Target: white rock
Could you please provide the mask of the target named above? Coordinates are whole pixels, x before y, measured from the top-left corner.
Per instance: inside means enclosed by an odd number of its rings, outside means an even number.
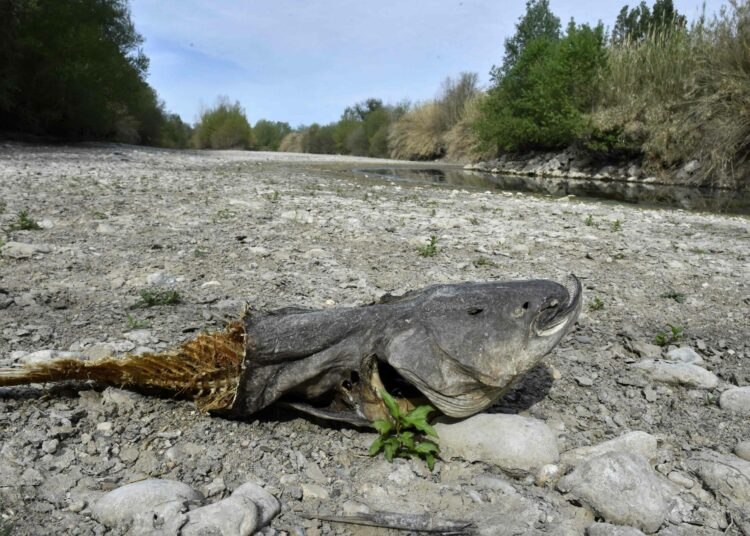
[[[8,241],[0,250],[3,256],[18,259],[22,259],[31,258],[34,254],[48,252],[49,249],[37,245],[12,241]]]
[[[746,440],[741,442],[737,444],[734,450],[735,454],[739,457],[746,461],[750,461],[750,440]]]
[[[171,275],[159,272],[154,272],[156,273],[149,274],[146,279],[146,284],[154,286],[169,286],[174,285],[177,281],[177,279]]]
[[[252,500],[240,496],[236,497],[233,495],[225,499],[189,512],[187,522],[179,533],[183,536],[202,536],[208,534],[214,534],[224,536],[251,536],[259,527],[259,515],[258,508]]]
[[[116,233],[116,229],[111,225],[106,223],[99,223],[96,228],[96,232],[99,234],[108,235],[112,235]]]
[[[32,365],[45,362],[56,359],[81,357],[79,353],[53,350],[41,350],[39,351],[27,354],[19,358],[19,363],[25,365]]]
[[[615,525],[608,523],[595,523],[587,528],[586,533],[587,536],[644,536],[643,532],[633,527],[627,526]]]
[[[113,527],[133,521],[137,515],[152,512],[161,516],[160,512],[166,512],[170,504],[178,506],[182,508],[185,503],[203,500],[203,496],[189,486],[177,481],[157,479],[149,479],[123,486],[107,493],[91,506],[92,515],[98,521],[108,527]]]
[[[556,463],[560,458],[555,435],[545,423],[539,420],[516,415],[496,414],[480,414],[453,424],[438,423],[434,426],[438,434],[441,452],[444,457],[459,457],[469,461],[481,461],[494,464],[508,471],[529,472],[544,465]]]
[[[138,329],[127,332],[124,335],[125,338],[140,346],[147,346],[154,343],[159,342],[157,338],[153,336],[152,332],[150,330],[142,329]]]
[[[687,462],[688,468],[698,475],[705,484],[716,494],[729,498],[739,506],[744,512],[750,512],[750,462],[736,456],[722,454],[709,450],[704,450],[694,456]]]
[[[656,532],[665,520],[671,509],[676,490],[673,484],[656,472],[645,458],[636,453],[611,452],[583,462],[571,473],[559,481],[558,488],[587,504],[606,521],[620,525],[634,526],[648,533]]]
[[[676,363],[658,360],[646,359],[632,366],[644,372],[653,380],[671,384],[676,384],[703,389],[713,389],[718,386],[719,380],[717,376],[711,372],[703,368],[693,364],[687,363]]]
[[[656,457],[657,451],[657,438],[643,431],[632,431],[624,434],[616,438],[591,446],[582,447],[570,450],[561,454],[560,459],[561,464],[574,467],[591,458],[611,452],[634,452],[642,456],[647,459],[652,459]]]
[[[731,388],[721,394],[719,402],[721,408],[744,415],[750,415],[750,386],[745,386],[743,387],[739,387]]]
[[[234,497],[240,497],[251,500],[257,505],[260,516],[260,526],[265,526],[279,513],[281,506],[278,500],[271,494],[262,487],[252,482],[248,482],[235,489],[231,496]]]
[[[666,355],[666,360],[676,362],[693,364],[698,365],[703,363],[703,358],[690,347],[677,347],[679,348],[674,348],[668,351]]]
[[[320,485],[307,483],[302,483],[301,487],[303,495],[303,499],[311,499],[326,500],[330,498],[328,491]]]

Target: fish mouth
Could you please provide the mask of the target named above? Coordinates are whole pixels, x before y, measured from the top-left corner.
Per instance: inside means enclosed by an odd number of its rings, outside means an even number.
[[[536,336],[546,338],[561,334],[576,320],[581,309],[583,292],[581,282],[575,275],[571,274],[566,282],[565,286],[567,291],[567,300],[562,304],[558,298],[551,298],[545,306],[544,305],[533,323],[533,331]]]

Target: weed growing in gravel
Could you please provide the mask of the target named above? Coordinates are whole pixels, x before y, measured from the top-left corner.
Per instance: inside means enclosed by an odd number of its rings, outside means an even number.
[[[106,214],[100,211],[96,211],[92,213],[92,217],[97,220],[101,220],[106,219]]]
[[[483,267],[495,268],[499,266],[491,259],[482,256],[474,260],[473,264],[476,268]]]
[[[193,253],[193,255],[197,258],[205,258],[207,255],[207,251],[201,248],[196,248]]]
[[[140,301],[133,307],[139,307],[143,308],[166,305],[175,305],[181,303],[181,297],[176,290],[141,289],[140,294]]]
[[[592,215],[588,215],[584,222],[586,226],[594,226],[594,220]]]
[[[277,203],[280,198],[280,194],[277,190],[273,192],[264,194],[264,198],[273,203]]]
[[[232,219],[236,217],[237,215],[235,212],[229,209],[220,209],[216,214],[214,218],[214,222],[220,221],[224,220],[224,221]]]
[[[684,336],[684,328],[670,324],[667,324],[670,330],[669,332],[663,331],[658,332],[655,337],[654,342],[659,346],[666,346],[672,343],[682,340]]]
[[[434,257],[439,251],[437,244],[438,239],[436,235],[431,235],[429,244],[419,247],[418,250],[419,255],[423,257]]]
[[[478,225],[480,224],[480,220],[475,216],[471,216],[468,221],[473,225]]]
[[[616,219],[611,225],[611,229],[613,232],[617,232],[621,230],[622,228],[622,222],[618,219]]]
[[[128,329],[134,330],[137,329],[144,329],[150,327],[150,323],[146,320],[140,320],[136,318],[129,314],[127,314],[126,322]]]
[[[10,231],[27,230],[40,230],[41,226],[34,220],[30,218],[27,210],[23,210],[19,212],[19,213],[14,223],[12,223],[8,230]]]
[[[663,293],[660,297],[668,299],[672,299],[678,303],[682,304],[685,300],[685,294],[677,291],[671,288],[668,292]]]
[[[593,311],[595,311],[600,310],[604,308],[604,303],[597,295],[588,305],[589,309]]]
[[[5,212],[7,205],[5,201],[0,199],[0,214],[2,214]]]
[[[699,248],[695,247],[697,248],[691,248],[688,250],[692,253],[699,254],[705,254],[709,253],[708,250],[707,250],[703,248]]]
[[[432,210],[431,208],[430,216],[434,218],[435,216],[436,218],[436,210],[434,207]]]
[[[370,446],[369,455],[374,456],[382,450],[387,460],[392,461],[395,457],[410,458],[423,458],[432,472],[436,459],[439,452],[439,446],[431,440],[427,440],[424,436],[438,437],[434,429],[427,421],[427,416],[436,409],[430,405],[419,406],[408,413],[404,414],[393,397],[382,388],[380,394],[387,407],[390,414],[390,419],[373,421],[373,425],[380,435]]]

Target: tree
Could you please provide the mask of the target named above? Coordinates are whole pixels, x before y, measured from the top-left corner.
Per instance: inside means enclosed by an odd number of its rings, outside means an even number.
[[[639,5],[631,9],[626,4],[619,12],[611,37],[613,43],[622,43],[626,41],[640,41],[652,33],[665,37],[675,29],[684,29],[686,25],[686,18],[678,13],[673,4],[672,0],[656,0],[651,10],[644,0]]]
[[[515,34],[504,42],[505,55],[501,66],[493,66],[490,72],[493,82],[497,84],[502,77],[509,72],[518,60],[527,45],[534,40],[543,37],[553,40],[559,39],[561,26],[560,19],[551,12],[548,0],[527,0],[526,11],[517,24]]]
[[[214,107],[205,110],[201,113],[200,122],[196,125],[193,137],[193,143],[197,148],[226,149],[249,149],[254,143],[251,127],[248,122],[244,111],[239,102],[231,103],[227,97],[220,97]]]
[[[276,122],[263,119],[257,121],[253,128],[253,131],[256,143],[256,149],[266,151],[277,151],[284,137],[292,131],[290,125],[285,122]]]

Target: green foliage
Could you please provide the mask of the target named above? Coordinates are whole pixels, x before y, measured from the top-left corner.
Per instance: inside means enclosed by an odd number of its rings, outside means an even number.
[[[597,295],[588,305],[590,310],[595,311],[600,310],[604,308],[604,303]]]
[[[169,148],[180,149],[189,148],[192,135],[192,128],[187,123],[183,122],[180,116],[176,114],[165,114],[160,133],[159,145]]]
[[[595,225],[594,221],[593,216],[589,214],[585,220],[584,222],[586,226],[593,226]]]
[[[676,30],[683,30],[686,26],[686,18],[678,13],[675,9],[672,0],[656,0],[651,10],[644,0],[639,5],[631,9],[627,5],[622,8],[618,15],[611,37],[613,43],[620,44],[627,41],[635,42],[643,39],[652,34],[664,34]]]
[[[439,447],[435,442],[425,439],[424,436],[438,437],[436,431],[427,421],[427,416],[436,409],[429,405],[419,406],[407,413],[403,412],[396,401],[385,389],[381,389],[380,394],[390,414],[390,420],[376,420],[371,424],[381,434],[371,445],[369,451],[370,456],[374,456],[382,450],[387,460],[392,461],[395,457],[412,458],[421,458],[425,460],[430,470],[434,469],[436,457],[439,453]]]
[[[483,256],[478,258],[473,261],[473,265],[478,268],[480,267],[497,268],[498,266],[496,262],[489,258]]]
[[[621,220],[617,219],[611,223],[611,230],[615,232],[619,232],[622,228],[622,224]]]
[[[525,14],[521,17],[516,25],[516,31],[514,35],[505,41],[505,55],[501,66],[493,66],[490,73],[493,81],[498,84],[512,69],[523,53],[527,45],[536,39],[557,40],[560,34],[560,19],[551,12],[548,0],[527,0]]]
[[[257,121],[253,128],[253,132],[255,137],[256,149],[264,151],[277,151],[284,137],[292,131],[290,125],[285,122],[276,122],[263,119]]]
[[[28,210],[24,209],[19,212],[15,221],[9,226],[8,230],[9,232],[21,230],[40,230],[41,226],[34,220],[29,216]]]
[[[671,324],[667,324],[669,331],[661,331],[656,334],[654,341],[658,346],[666,346],[675,342],[682,340],[684,336],[684,328]]]
[[[672,299],[676,302],[682,304],[685,300],[685,294],[681,292],[677,291],[673,289],[671,289],[663,294],[662,293],[660,297],[668,299]]]
[[[561,148],[569,145],[586,131],[587,123],[584,115],[592,106],[596,97],[595,82],[605,59],[604,27],[577,26],[571,21],[563,38],[559,39],[543,35],[525,43],[522,51],[482,102],[481,116],[474,126],[484,145],[508,151]]]
[[[200,149],[249,149],[253,144],[253,139],[251,127],[239,102],[231,103],[227,97],[220,97],[214,107],[203,111],[193,133],[193,145]]]
[[[42,0],[5,0],[0,3],[0,124],[5,130],[78,139],[106,139],[149,144],[158,143],[164,113],[155,92],[146,82],[148,61],[141,48],[143,40],[134,28],[126,0],[84,0],[70,1]]]
[[[140,320],[136,318],[129,314],[127,314],[126,321],[127,328],[132,330],[139,329],[144,329],[149,327],[150,323],[146,320]]]
[[[439,248],[437,246],[438,239],[436,235],[432,235],[428,244],[418,247],[418,252],[420,256],[425,257],[433,257],[439,252]]]
[[[178,291],[174,290],[148,289],[142,289],[140,292],[140,300],[134,307],[146,308],[155,306],[176,305],[182,302],[182,299]]]

